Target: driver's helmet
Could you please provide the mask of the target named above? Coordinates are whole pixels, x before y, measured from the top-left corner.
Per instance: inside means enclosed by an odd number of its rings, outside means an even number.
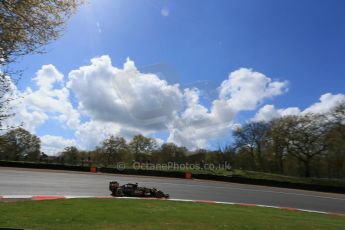
[[[113,187],[119,187],[119,183],[117,181],[113,181],[111,182],[110,183],[111,187],[115,188]]]

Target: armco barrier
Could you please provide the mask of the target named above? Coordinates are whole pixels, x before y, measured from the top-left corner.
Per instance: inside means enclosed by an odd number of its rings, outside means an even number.
[[[165,177],[180,178],[184,178],[184,173],[182,172],[169,171],[149,170],[143,170],[127,169],[123,169],[109,168],[101,167],[100,169],[99,167],[99,172],[106,173],[122,174],[131,175],[135,175],[154,176]]]
[[[316,191],[324,192],[341,193],[345,193],[345,187],[340,187],[323,185],[311,184],[296,183],[281,181],[268,180],[264,179],[259,179],[249,178],[238,176],[225,176],[206,174],[193,174],[193,178],[199,179],[219,181],[236,183],[247,184],[259,185],[277,187],[289,188],[296,189],[300,189]]]
[[[314,191],[327,192],[340,193],[345,194],[345,187],[340,187],[323,185],[295,183],[289,182],[261,179],[247,178],[239,176],[224,176],[208,174],[193,174],[193,179],[200,179],[218,181],[247,184],[260,185],[267,186],[288,188],[310,190]],[[119,174],[134,175],[153,176],[162,177],[181,178],[185,178],[185,172],[170,171],[148,170],[121,169],[101,167],[97,168],[97,172],[106,173]],[[90,172],[90,167],[82,166],[78,166],[55,164],[34,163],[26,162],[18,162],[0,161],[0,166],[8,167],[29,168],[48,169],[77,171]]]
[[[78,171],[88,172],[90,171],[90,167],[82,166],[64,165],[60,164],[50,164],[40,163],[22,162],[18,162],[0,161],[0,166],[9,167],[28,168],[47,169],[61,170]]]

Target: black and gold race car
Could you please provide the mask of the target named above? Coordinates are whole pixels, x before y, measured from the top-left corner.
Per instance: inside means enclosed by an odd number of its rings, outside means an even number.
[[[112,196],[121,196],[140,197],[144,197],[165,198],[169,198],[169,194],[166,194],[162,191],[155,188],[151,188],[143,187],[138,186],[138,183],[131,183],[125,184],[121,186],[120,185],[117,181],[111,181],[109,184],[109,189],[112,193]]]

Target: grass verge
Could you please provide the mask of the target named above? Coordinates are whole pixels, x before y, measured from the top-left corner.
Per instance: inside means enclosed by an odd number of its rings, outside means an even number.
[[[345,225],[345,218],[321,214],[300,212],[294,212],[269,208],[253,207],[245,207],[232,205],[194,203],[168,201],[146,200],[127,200],[105,199],[72,199],[68,200],[38,201],[28,201],[12,203],[0,203],[0,227],[4,227],[36,229],[155,229],[280,229],[304,229],[342,229]]]

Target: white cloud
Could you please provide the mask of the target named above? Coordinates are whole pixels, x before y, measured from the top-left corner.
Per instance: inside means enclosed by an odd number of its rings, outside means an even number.
[[[250,110],[255,109],[258,104],[264,99],[279,95],[287,91],[287,82],[275,81],[261,73],[252,71],[251,69],[242,68],[236,71],[235,71],[230,74],[228,79],[223,82],[220,87],[220,92],[219,96],[220,100],[225,100],[233,109],[237,111],[246,110]]]
[[[79,114],[73,107],[69,100],[69,93],[68,89],[64,87],[63,76],[53,65],[43,65],[40,70],[37,71],[36,75],[33,79],[38,89],[34,90],[29,87],[25,91],[21,92],[15,87],[13,89],[16,100],[12,101],[11,106],[13,107],[13,111],[16,115],[8,121],[8,125],[17,126],[23,123],[23,127],[31,132],[35,133],[36,129],[45,122],[50,119],[56,119],[63,123],[66,123],[68,127],[75,128],[79,125]]]
[[[40,70],[37,71],[36,76],[32,79],[35,81],[37,86],[42,90],[50,91],[53,87],[53,84],[56,83],[60,82],[61,84],[63,81],[63,74],[58,71],[54,66],[50,64],[51,65],[43,65]]]
[[[200,92],[196,89],[185,89],[184,96],[187,102],[187,107],[179,118],[178,117],[170,129],[170,134],[168,141],[174,142],[185,146],[192,149],[197,148],[205,148],[210,140],[223,136],[234,127],[233,120],[235,116],[239,111],[248,110],[254,110],[264,99],[279,95],[283,93],[287,90],[287,82],[272,81],[271,79],[263,74],[248,69],[242,68],[231,73],[227,80],[223,81],[219,89],[219,98],[213,101],[210,111],[205,107],[199,103]]]
[[[59,121],[62,126],[66,126],[74,132],[75,139],[66,139],[62,137],[47,135],[41,137],[43,151],[52,154],[62,150],[65,146],[74,145],[80,148],[87,149],[93,148],[110,135],[123,136],[128,140],[137,134],[151,135],[163,131],[169,131],[169,136],[167,141],[186,146],[191,149],[208,147],[210,140],[224,136],[234,127],[239,125],[233,122],[237,114],[242,111],[253,111],[266,100],[287,92],[288,82],[273,80],[263,74],[250,69],[242,68],[230,73],[228,79],[224,80],[218,88],[218,93],[207,108],[202,102],[202,89],[194,88],[181,89],[178,84],[171,84],[154,74],[142,73],[137,69],[134,62],[128,58],[122,68],[113,67],[109,56],[100,56],[92,59],[90,64],[71,71],[65,81],[63,74],[52,65],[43,65],[33,79],[37,89],[28,88],[21,92],[13,85],[14,94],[18,99],[12,102],[16,115],[8,121],[8,125],[18,125],[23,122],[25,128],[34,133],[43,124],[52,119]],[[303,110],[296,107],[282,108],[277,108],[273,105],[265,105],[259,109],[252,120],[261,121],[268,121],[277,117],[310,113],[322,113],[328,111],[338,103],[345,101],[345,95],[326,93],[320,97],[318,102]],[[76,97],[78,105],[76,109],[71,102],[71,92]],[[84,116],[86,121],[80,122],[80,114]],[[163,141],[158,138],[159,144]]]
[[[110,58],[106,56],[91,59],[91,65],[81,67],[77,70],[70,71],[68,86],[74,93],[78,100],[80,109],[93,120],[107,122],[111,122],[125,126],[134,127],[146,131],[153,130],[151,131],[163,130],[167,128],[167,123],[174,118],[175,114],[180,108],[182,97],[178,84],[170,85],[165,81],[160,79],[155,74],[144,74],[139,72],[135,66],[134,62],[129,59],[127,59],[122,70],[112,66]]]
[[[56,154],[62,151],[65,147],[72,146],[76,146],[76,144],[75,140],[71,139],[66,139],[60,136],[45,135],[40,137],[41,143],[41,151],[45,153],[45,154],[52,155]]]
[[[273,119],[285,116],[292,115],[301,115],[311,113],[318,114],[325,113],[329,111],[340,103],[345,101],[345,95],[343,94],[335,94],[327,93],[325,94],[324,94],[320,97],[319,102],[315,103],[304,110],[302,112],[299,108],[295,107],[291,107],[283,109],[277,109],[272,105],[266,105],[259,109],[259,110],[256,114],[252,120],[257,121],[269,121]]]
[[[255,116],[252,120],[255,121],[269,121],[274,119],[277,118],[281,117],[281,114],[275,109],[274,105],[265,105],[257,112]]]
[[[227,134],[234,126],[233,121],[237,113],[244,110],[253,110],[266,99],[279,95],[287,91],[287,82],[281,81],[275,81],[261,73],[248,69],[242,68],[229,74],[228,79],[222,82],[218,90],[218,95],[209,108],[202,104],[200,100],[201,91],[196,88],[186,88],[182,90],[178,84],[171,84],[154,74],[142,73],[137,69],[134,62],[128,58],[121,69],[112,65],[110,57],[105,55],[91,59],[91,64],[79,68],[70,72],[66,83],[63,75],[52,65],[45,65],[38,71],[34,80],[38,88],[37,90],[27,89],[23,92],[18,92],[23,98],[21,104],[16,105],[17,112],[16,121],[23,121],[27,125],[23,126],[33,132],[41,125],[50,119],[55,119],[73,130],[75,134],[75,140],[66,140],[62,138],[48,135],[44,136],[44,148],[49,153],[57,152],[60,147],[73,144],[80,148],[87,149],[93,148],[110,135],[122,136],[128,139],[137,134],[151,135],[161,131],[169,131],[168,141],[193,149],[207,147],[209,141]],[[70,100],[70,93],[73,93],[78,103],[78,108],[74,108]],[[80,122],[80,114],[88,121]]]
[[[120,126],[110,122],[93,121],[89,121],[80,125],[76,131],[75,134],[76,138],[78,141],[78,147],[85,149],[90,149],[94,147],[99,145],[103,140],[111,135],[115,135],[115,136],[120,134]]]
[[[273,106],[275,105],[266,105],[259,109],[254,118],[251,120],[256,121],[265,121],[267,122],[276,118],[278,118],[284,116],[294,115],[298,115],[301,113],[300,109],[296,107],[292,107],[284,109],[277,109]]]
[[[274,81],[262,74],[248,69],[242,69],[232,72],[220,87],[218,99],[214,100],[209,110],[199,102],[200,92],[197,88],[187,88],[182,91],[177,84],[171,85],[154,74],[146,74],[139,72],[133,61],[128,58],[122,69],[116,68],[112,64],[109,56],[102,56],[91,60],[91,65],[81,67],[70,72],[68,86],[74,93],[79,103],[79,109],[87,116],[91,118],[91,122],[81,125],[76,134],[83,146],[91,146],[97,144],[109,134],[115,134],[130,138],[133,135],[139,133],[148,134],[164,130],[169,130],[170,134],[167,140],[191,148],[206,147],[210,139],[223,135],[232,128],[232,122],[237,112],[244,110],[252,110],[265,99],[281,94],[286,91],[287,82]]]
[[[329,110],[337,105],[342,102],[345,102],[345,95],[343,94],[337,94],[325,93],[327,94],[323,94],[320,98],[320,102],[318,102],[309,107],[303,111],[304,115],[306,113],[324,113],[329,111]]]

